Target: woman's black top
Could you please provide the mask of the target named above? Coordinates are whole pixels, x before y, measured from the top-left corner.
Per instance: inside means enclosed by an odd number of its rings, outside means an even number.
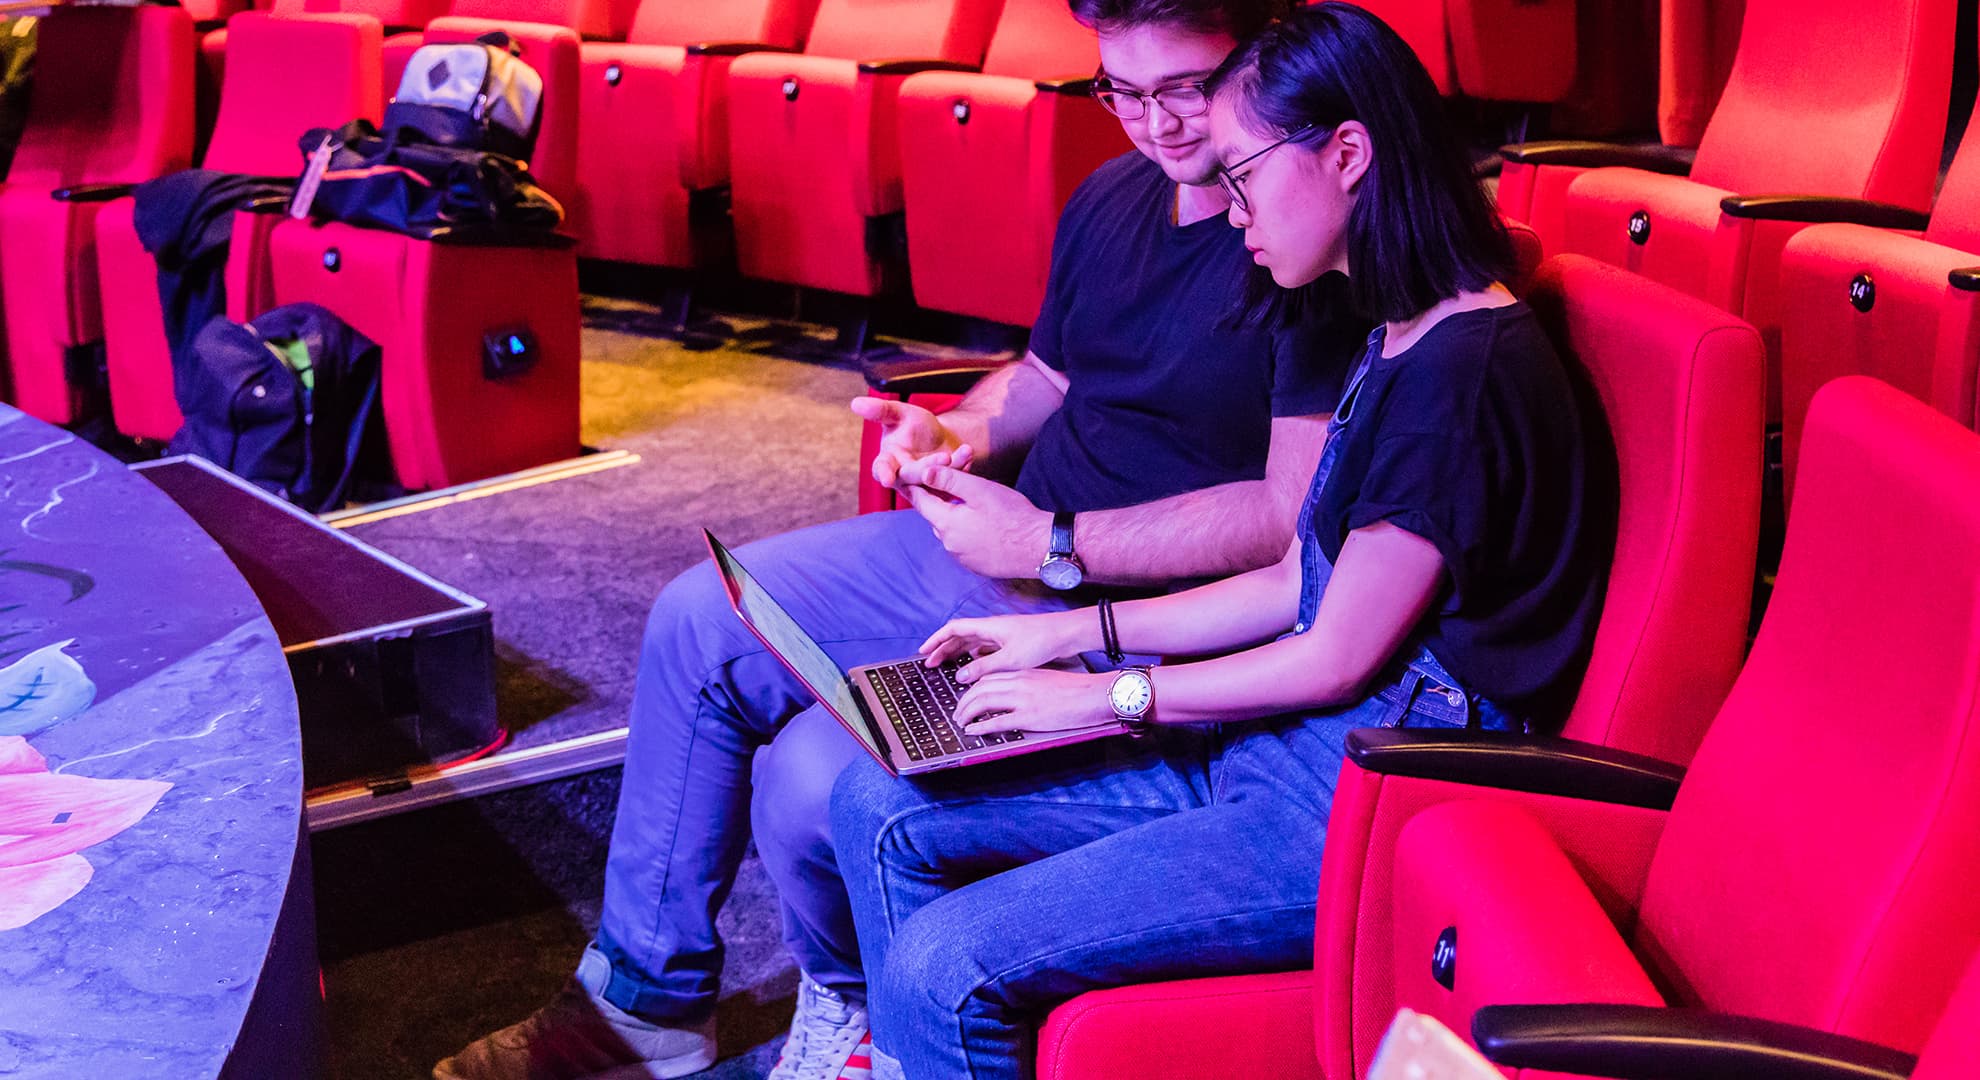
[[[1584,400],[1529,307],[1521,304],[1451,314],[1400,355],[1383,358],[1378,336],[1344,427],[1336,461],[1314,516],[1315,531],[1327,559],[1336,561],[1348,532],[1385,521],[1431,541],[1442,554],[1450,579],[1444,593],[1423,622],[1424,643],[1465,687],[1550,729],[1563,720],[1586,664],[1602,603],[1615,519],[1612,453],[1583,415]]]

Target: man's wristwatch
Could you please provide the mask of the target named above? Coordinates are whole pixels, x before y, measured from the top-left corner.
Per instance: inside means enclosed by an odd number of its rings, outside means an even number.
[[[1073,535],[1075,515],[1071,512],[1054,513],[1048,552],[1038,570],[1038,576],[1042,583],[1055,590],[1064,591],[1080,587],[1084,578],[1083,565],[1074,551]]]
[[[1149,667],[1129,667],[1119,671],[1112,682],[1109,693],[1110,704],[1117,720],[1131,736],[1139,738],[1150,729],[1154,691]]]

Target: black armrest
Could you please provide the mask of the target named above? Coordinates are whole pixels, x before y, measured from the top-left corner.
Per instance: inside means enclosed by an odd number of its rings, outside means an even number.
[[[578,242],[575,237],[552,231],[498,224],[441,226],[424,237],[437,244],[466,247],[505,247],[559,250],[574,248]]]
[[[1472,1027],[1474,1041],[1487,1057],[1500,1065],[1605,1077],[1634,1078],[1684,1077],[1688,1080],[1744,1080],[1753,1076],[1779,1080],[1906,1080],[1916,1063],[1911,1055],[1857,1039],[1783,1023],[1697,1010],[1628,1005],[1490,1005],[1475,1011]]]
[[[1449,729],[1368,728],[1351,731],[1346,739],[1347,755],[1361,769],[1382,774],[1445,781],[1668,811],[1684,774],[1683,768],[1657,759],[1588,743],[1552,737]]]
[[[867,363],[863,374],[870,389],[886,393],[965,393],[985,375],[1013,361],[930,358]]]
[[[1049,80],[1034,80],[1034,86],[1042,92],[1074,96],[1090,96],[1095,80],[1090,76]]]
[[[86,184],[52,190],[50,194],[55,201],[82,203],[105,202],[129,196],[135,191],[136,184]]]
[[[1630,145],[1588,141],[1554,140],[1507,145],[1500,148],[1501,157],[1508,163],[1586,167],[1630,167],[1668,175],[1686,176],[1690,171],[1695,154],[1693,149],[1653,145]]]
[[[802,51],[794,46],[778,45],[760,42],[705,42],[688,45],[685,52],[691,56],[737,56],[755,52],[794,53]]]
[[[931,59],[895,59],[886,60],[861,61],[858,65],[859,73],[883,76],[903,76],[922,72],[937,71],[978,72],[981,66],[957,62]]]
[[[1733,196],[1722,199],[1720,205],[1723,212],[1732,217],[1761,220],[1812,223],[1851,223],[1877,228],[1902,229],[1922,229],[1929,223],[1927,213],[1896,205],[1852,198],[1815,195],[1772,194]]]
[[[1952,287],[1961,291],[1974,292],[1980,292],[1980,266],[1955,269],[1949,273],[1949,283]]]

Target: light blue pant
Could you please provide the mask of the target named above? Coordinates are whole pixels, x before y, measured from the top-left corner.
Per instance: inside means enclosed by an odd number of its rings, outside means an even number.
[[[595,949],[609,962],[609,977],[589,987],[622,1009],[658,1022],[694,1022],[711,1013],[723,956],[713,919],[730,890],[753,828],[758,851],[781,896],[784,937],[802,969],[833,990],[864,991],[850,913],[832,852],[828,827],[830,790],[841,769],[865,754],[733,613],[710,563],[703,562],[668,584],[654,605],[642,642],[619,809],[608,858],[604,905]],[[951,617],[1062,609],[1068,601],[1033,582],[1000,582],[969,572],[944,551],[918,514],[907,511],[863,516],[798,531],[742,547],[737,557],[842,666],[904,657]]]
[[[869,973],[875,1047],[899,1060],[911,1078],[1012,1078],[1032,1075],[1036,1026],[1050,1008],[1082,992],[1131,983],[1310,966],[1322,842],[1349,730],[1392,724],[1462,726],[1467,720],[1463,698],[1453,707],[1442,682],[1418,670],[1358,706],[1318,716],[1202,729],[1162,730],[1142,742],[1115,739],[926,779],[902,780],[861,762],[844,771],[833,799],[833,827]]]

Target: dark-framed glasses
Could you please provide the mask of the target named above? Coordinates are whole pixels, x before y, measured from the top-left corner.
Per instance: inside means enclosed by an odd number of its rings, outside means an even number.
[[[1145,93],[1116,86],[1103,76],[1098,76],[1092,84],[1091,95],[1107,110],[1123,120],[1142,119],[1147,113],[1148,104],[1151,100],[1170,115],[1179,118],[1200,115],[1207,111],[1209,102],[1204,82],[1188,82],[1160,88],[1152,92]]]
[[[1227,166],[1219,166],[1215,177],[1234,205],[1246,213],[1250,210],[1243,186],[1249,174],[1240,170],[1279,147],[1308,137],[1316,132],[1331,134],[1330,130],[1312,122],[1295,130],[1284,137],[1245,157]]]

